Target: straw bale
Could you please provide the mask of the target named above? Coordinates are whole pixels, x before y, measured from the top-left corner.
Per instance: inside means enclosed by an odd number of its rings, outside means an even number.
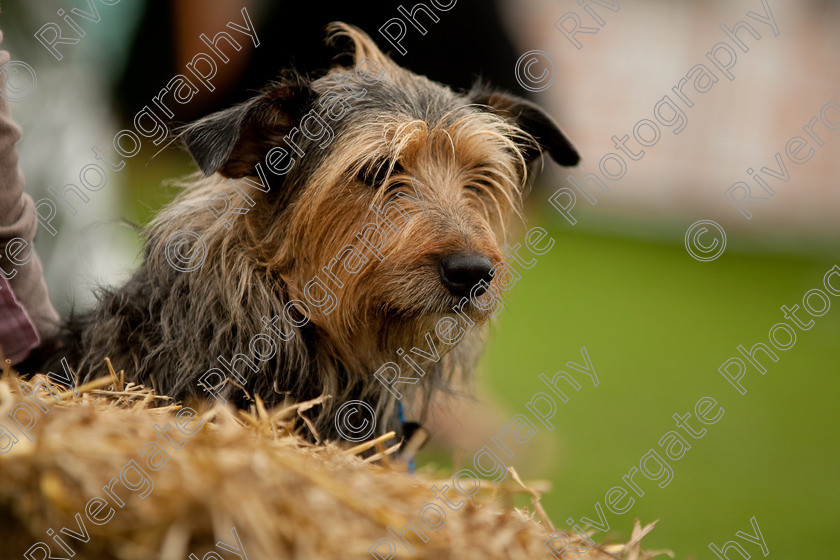
[[[75,553],[74,559],[121,560],[186,560],[192,554],[201,559],[212,550],[226,560],[237,556],[215,546],[220,541],[235,546],[234,527],[249,560],[301,559],[308,560],[373,558],[368,550],[378,539],[389,536],[386,527],[418,522],[418,511],[433,499],[431,485],[441,482],[427,473],[409,474],[392,455],[396,441],[380,438],[371,457],[361,458],[361,448],[347,450],[334,444],[312,445],[295,432],[300,410],[318,403],[303,403],[267,410],[259,404],[249,412],[217,407],[197,411],[205,423],[194,435],[182,436],[187,442],[175,450],[156,436],[155,426],[175,425],[182,406],[143,387],[124,382],[124,376],[114,373],[80,387],[78,397],[39,374],[25,381],[9,370],[8,363],[0,383],[0,423],[21,402],[37,413],[31,441],[16,432],[20,440],[0,458],[0,558],[19,558],[38,541],[48,544],[56,558],[69,557],[47,533],[54,530]],[[482,491],[457,511],[447,511],[444,526],[429,535],[428,543],[412,538],[415,554],[398,545],[395,558],[447,560],[552,558],[543,544],[554,531],[539,504],[539,493],[525,488],[514,471],[512,480],[501,488],[482,482]],[[132,460],[145,467],[140,451],[155,440],[171,457],[155,471],[145,468],[155,485],[145,498],[116,482],[115,493],[125,502],[124,508],[108,499],[103,489]],[[573,556],[582,560],[615,558],[642,560],[651,556],[641,550],[638,541],[653,525],[642,528],[637,521],[633,539],[626,545],[612,545]],[[96,496],[106,499],[115,510],[113,517],[101,526],[91,523],[85,515],[85,505]],[[503,508],[499,497],[509,492],[528,492],[534,496],[532,510]],[[59,403],[40,390],[40,399],[49,410],[43,413],[26,395],[40,381],[63,393]],[[78,532],[77,513],[90,537],[86,544],[59,531],[64,527]]]

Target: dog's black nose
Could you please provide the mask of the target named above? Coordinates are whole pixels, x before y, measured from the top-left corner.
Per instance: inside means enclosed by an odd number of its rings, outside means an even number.
[[[442,282],[453,295],[460,297],[469,296],[471,289],[480,281],[485,279],[488,283],[492,278],[491,274],[492,262],[485,256],[477,253],[463,252],[446,257],[440,261],[440,271]],[[481,287],[476,290],[475,295],[480,295],[484,293],[485,289]]]

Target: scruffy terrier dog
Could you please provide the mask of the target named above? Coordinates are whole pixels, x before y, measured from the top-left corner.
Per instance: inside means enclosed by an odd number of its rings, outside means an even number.
[[[65,356],[85,380],[102,374],[106,356],[131,379],[181,400],[209,397],[247,407],[257,395],[269,406],[288,398],[298,401],[331,396],[307,414],[322,439],[336,437],[333,416],[342,404],[354,398],[372,404],[378,415],[377,433],[400,429],[395,392],[424,411],[433,393],[472,371],[502,280],[506,224],[519,213],[530,164],[546,151],[560,165],[576,165],[579,156],[549,116],[530,102],[479,86],[463,94],[399,67],[358,28],[333,23],[330,39],[350,40],[354,66],[335,66],[315,80],[288,73],[250,101],[207,117],[181,130],[181,138],[205,176],[191,183],[148,227],[144,263],[123,288],[104,291],[95,310],[70,320],[63,334],[53,344],[55,360]],[[401,383],[397,393],[384,382],[398,374],[382,365],[395,362],[404,356],[402,378],[423,376],[419,383]],[[189,255],[194,266],[179,267],[172,257]]]

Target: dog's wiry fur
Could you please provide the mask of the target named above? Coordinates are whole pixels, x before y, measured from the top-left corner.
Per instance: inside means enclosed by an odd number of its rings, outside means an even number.
[[[333,415],[337,407],[351,398],[375,404],[379,418],[378,433],[399,427],[394,414],[395,400],[372,375],[385,361],[396,361],[397,348],[426,347],[425,334],[459,301],[440,283],[439,260],[457,251],[475,251],[498,263],[510,220],[519,214],[529,164],[544,150],[564,166],[577,163],[577,154],[550,118],[529,102],[481,87],[462,94],[405,70],[384,55],[362,31],[342,24],[332,25],[333,38],[350,39],[355,64],[369,57],[385,70],[381,80],[373,85],[362,83],[351,66],[337,65],[316,80],[288,74],[249,102],[198,121],[183,131],[183,141],[207,176],[193,182],[148,225],[144,263],[125,286],[103,292],[96,310],[70,321],[55,357],[66,356],[84,378],[101,375],[106,355],[133,380],[154,386],[159,392],[181,399],[208,396],[196,383],[201,374],[218,365],[217,356],[249,355],[249,339],[266,330],[261,318],[280,315],[289,299],[304,300],[302,288],[350,243],[365,224],[375,220],[369,205],[380,206],[400,191],[413,195],[412,178],[423,196],[429,215],[418,204],[401,204],[411,216],[396,233],[389,230],[382,261],[372,258],[357,275],[335,267],[344,288],[333,286],[339,303],[329,315],[310,305],[311,321],[286,342],[274,339],[280,351],[254,373],[239,365],[248,382],[244,388],[228,382],[221,395],[243,407],[257,394],[270,405],[288,396],[298,401],[328,394],[331,398],[308,414],[322,436],[334,436]],[[240,201],[232,189],[240,177],[254,177],[254,167],[317,101],[329,95],[347,96],[335,78],[346,74],[348,87],[367,91],[339,121],[328,121],[336,132],[334,141],[323,149],[299,134],[296,139],[306,154],[284,177],[267,172],[271,192],[247,191],[257,202],[245,215],[227,214],[230,231],[205,208],[205,203],[221,191]],[[470,304],[465,312],[478,324],[436,364],[420,363],[427,373],[419,385],[400,385],[400,390],[421,403],[458,374],[469,374],[481,346],[482,330],[490,313]],[[183,229],[200,234],[208,250],[201,269],[179,273],[165,260],[165,246],[170,236]],[[441,353],[450,347],[437,343]]]

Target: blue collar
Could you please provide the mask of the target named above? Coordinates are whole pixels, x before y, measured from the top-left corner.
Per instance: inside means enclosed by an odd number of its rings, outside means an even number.
[[[402,402],[398,401],[397,406],[398,419],[403,426],[406,422],[406,420],[404,412],[404,408]],[[415,473],[416,467],[414,459],[408,462],[408,469],[411,474]]]

